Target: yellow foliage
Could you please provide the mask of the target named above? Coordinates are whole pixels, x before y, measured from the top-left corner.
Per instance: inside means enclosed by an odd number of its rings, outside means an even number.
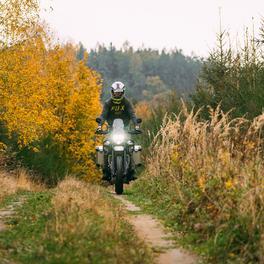
[[[0,44],[3,46],[10,46],[20,42],[28,39],[36,33],[36,27],[38,26],[39,16],[39,0],[0,0]]]
[[[205,188],[206,180],[204,176],[202,176],[198,178],[198,185],[202,191],[205,191]]]
[[[0,25],[5,41],[0,50],[0,120],[6,127],[10,138],[15,136],[20,147],[30,147],[34,143],[33,151],[38,153],[39,149],[35,145],[40,140],[50,136],[59,145],[63,154],[70,162],[72,166],[72,171],[80,173],[89,167],[89,177],[95,174],[94,165],[91,159],[91,155],[95,148],[94,133],[96,127],[95,118],[100,112],[100,102],[101,82],[97,73],[87,67],[84,61],[76,60],[76,48],[72,45],[50,44],[48,34],[39,26],[35,25],[38,8],[38,1],[31,0],[15,1],[7,0],[0,8],[6,19],[1,18]],[[23,33],[17,20],[20,16],[24,29]],[[35,34],[28,37],[27,32],[33,32],[38,28]],[[31,20],[34,28],[29,28]],[[11,14],[6,11],[10,10]]]
[[[179,156],[180,158],[179,152],[178,145],[175,145],[172,150],[171,157],[172,162],[174,163],[178,163],[179,161]]]
[[[234,185],[233,184],[232,180],[230,179],[226,181],[225,184],[226,189],[230,189],[233,188]]]
[[[142,101],[137,104],[135,108],[135,113],[136,111],[137,116],[144,118],[145,121],[149,119],[151,116],[151,112],[149,103],[145,102],[147,101]]]
[[[230,162],[230,153],[228,151],[221,149],[218,151],[218,157],[221,162],[226,165]]]

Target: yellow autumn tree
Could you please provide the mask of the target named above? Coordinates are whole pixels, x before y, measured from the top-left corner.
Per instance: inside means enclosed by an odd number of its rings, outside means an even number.
[[[39,23],[39,0],[0,0],[0,41],[1,47],[11,46],[29,39],[31,37],[37,32],[36,28]]]
[[[94,132],[96,127],[95,118],[99,113],[101,108],[100,101],[101,84],[100,79],[97,73],[88,68],[85,64],[86,59],[79,61],[76,60],[76,49],[71,45],[67,45],[63,47],[57,47],[49,52],[48,67],[50,74],[48,83],[52,87],[49,101],[55,106],[55,113],[59,121],[59,125],[53,133],[55,141],[60,143],[60,144],[71,163],[72,172],[78,173],[82,171],[84,167],[89,169],[90,172],[95,171],[94,162],[90,159],[95,147]]]
[[[62,166],[67,167],[63,170],[85,175],[89,167],[89,174],[85,177],[90,178],[96,177],[96,171],[93,166],[92,155],[95,146],[94,131],[96,126],[95,117],[99,114],[100,108],[99,96],[101,91],[101,82],[97,73],[88,68],[83,61],[76,60],[76,48],[72,45],[53,44],[49,39],[48,33],[38,23],[38,1],[30,0],[19,1],[15,0],[1,1],[0,9],[1,13],[0,24],[1,35],[0,58],[0,122],[7,132],[7,136],[18,145],[21,151],[27,149],[27,155],[31,152],[32,159],[36,160],[36,156],[46,159],[50,159],[47,153],[56,151]]]

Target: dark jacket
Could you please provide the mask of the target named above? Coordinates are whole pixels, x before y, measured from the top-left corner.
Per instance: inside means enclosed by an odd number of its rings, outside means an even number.
[[[114,119],[119,118],[123,120],[125,126],[128,126],[130,119],[136,126],[137,122],[137,119],[132,105],[129,100],[125,97],[118,103],[113,102],[112,98],[108,99],[104,104],[103,110],[101,116],[100,115],[101,121],[101,126],[106,120],[111,127]]]

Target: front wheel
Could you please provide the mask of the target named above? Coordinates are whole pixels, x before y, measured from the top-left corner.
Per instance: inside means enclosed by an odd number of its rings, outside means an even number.
[[[116,159],[116,175],[115,186],[115,190],[116,194],[122,194],[123,192],[123,177],[124,171],[123,167],[124,167],[123,161],[123,157],[121,156],[117,156]]]

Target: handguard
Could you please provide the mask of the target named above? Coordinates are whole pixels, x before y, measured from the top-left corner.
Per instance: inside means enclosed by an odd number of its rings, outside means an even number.
[[[110,131],[105,131],[101,129],[99,129],[95,131],[95,134],[104,135],[108,134],[109,132]]]
[[[138,129],[134,129],[136,130],[128,131],[129,134],[137,135],[135,134],[142,134],[142,131]]]

